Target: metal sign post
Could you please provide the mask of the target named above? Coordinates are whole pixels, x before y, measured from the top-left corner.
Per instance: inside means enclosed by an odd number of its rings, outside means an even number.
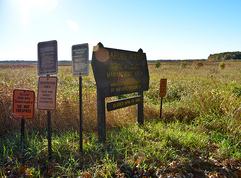
[[[52,149],[51,138],[52,134],[51,127],[51,112],[49,111],[47,111],[47,133],[48,131],[47,136],[48,142],[48,146],[49,160],[51,160],[52,156]]]
[[[54,111],[56,108],[56,102],[57,84],[57,77],[52,77],[48,75],[45,77],[39,77],[38,86],[37,106],[37,109],[42,110],[47,110],[47,128],[48,134],[47,132],[48,143],[48,147],[49,159],[51,159],[52,152],[51,140],[52,131],[51,130],[51,112],[49,111]]]
[[[82,112],[82,77],[79,77],[79,138],[80,136],[79,141],[79,150],[81,154],[83,151],[83,137],[82,135],[83,131],[82,127],[83,129],[82,124],[83,126],[83,120],[82,115],[83,117]]]
[[[22,119],[21,120],[21,141],[22,143],[25,137],[25,118],[24,118]]]
[[[83,138],[82,134],[83,130],[82,124],[83,126],[82,105],[82,76],[88,76],[89,72],[89,47],[88,43],[84,43],[84,44],[73,45],[72,48],[72,75],[75,77],[79,77],[79,126],[79,150],[81,154],[83,151]],[[82,164],[81,162],[80,164]]]
[[[166,93],[167,79],[161,79],[160,82],[160,91],[159,96],[161,97],[160,112],[160,119],[162,116],[162,105],[163,97],[165,97]]]
[[[46,75],[46,77],[39,77],[38,90],[38,95],[37,108],[40,110],[47,110],[47,124],[48,136],[47,134],[48,142],[48,146],[49,160],[51,160],[52,151],[51,146],[51,131],[52,133],[51,126],[51,112],[49,111],[54,111],[56,108],[56,104],[57,82],[57,77],[50,77],[50,74],[57,74],[58,72],[58,65],[57,46],[57,42],[58,41],[54,40],[53,41],[39,42],[38,45],[38,74],[41,75]]]

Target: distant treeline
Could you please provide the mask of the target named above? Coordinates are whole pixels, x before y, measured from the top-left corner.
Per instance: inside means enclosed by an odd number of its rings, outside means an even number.
[[[38,63],[38,61],[32,61],[18,60],[13,60],[9,61],[0,61],[0,63],[15,63],[13,64],[20,63]],[[65,61],[61,60],[63,61],[58,61],[58,63],[71,63],[72,61],[63,60]]]
[[[15,63],[13,64],[18,63],[37,63],[37,61],[31,61],[17,60],[13,60],[9,61],[0,61],[0,63]]]
[[[146,60],[149,62],[158,62],[156,61],[163,62],[182,62],[186,61],[186,62],[201,61],[206,61],[206,59],[198,59],[192,60],[194,59],[190,60],[192,59],[183,60],[177,59],[173,60],[169,59],[161,59],[159,60]],[[0,63],[14,63],[12,64],[21,63],[38,63],[38,61],[31,61],[17,60],[14,60],[10,61],[0,61]],[[63,60],[65,61],[61,60],[63,61],[58,61],[58,63],[70,63],[73,61]],[[90,60],[89,62],[91,62]]]
[[[241,58],[241,52],[237,51],[235,52],[225,52],[221,53],[211,54],[210,55],[208,58],[208,61],[219,61],[234,60],[240,60]]]
[[[156,61],[163,62],[186,62],[201,61],[206,61],[206,59],[188,59],[184,60],[178,59],[161,59],[159,60],[148,60],[148,62],[158,62]]]

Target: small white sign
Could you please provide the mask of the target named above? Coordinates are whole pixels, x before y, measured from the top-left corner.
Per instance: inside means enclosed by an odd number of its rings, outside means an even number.
[[[39,77],[38,86],[37,104],[37,109],[39,110],[43,110],[54,111],[56,108],[56,102],[57,84],[57,77],[52,77],[48,76],[46,77]]]
[[[72,75],[75,77],[88,76],[89,74],[89,47],[88,43],[86,43],[84,44],[73,45],[72,48]]]

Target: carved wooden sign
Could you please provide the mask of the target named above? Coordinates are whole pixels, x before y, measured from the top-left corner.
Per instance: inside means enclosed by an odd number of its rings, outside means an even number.
[[[103,98],[112,96],[116,96],[129,93],[145,91],[149,89],[149,75],[147,62],[146,55],[141,49],[136,52],[124,50],[109,48],[104,47],[100,42],[98,45],[94,47],[92,56],[92,60],[91,64],[92,66],[95,79],[97,86],[99,92]]]

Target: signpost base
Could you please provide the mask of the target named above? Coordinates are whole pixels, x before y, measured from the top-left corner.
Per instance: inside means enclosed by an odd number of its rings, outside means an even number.
[[[21,142],[22,144],[25,136],[25,119],[21,119]]]
[[[83,133],[82,124],[82,77],[79,77],[79,123],[80,121],[79,125],[80,124],[79,128],[80,126],[79,130],[80,128],[79,135],[80,138],[79,143],[79,147],[80,147],[79,149],[81,154],[83,151],[83,140],[82,131]]]
[[[162,105],[163,97],[161,97],[161,101],[160,110],[160,119],[162,116]]]
[[[51,131],[51,115],[50,111],[47,111],[47,125],[48,137],[47,135],[48,141],[48,148],[49,158],[49,162],[51,159],[52,152],[51,143],[51,134],[52,136]]]

